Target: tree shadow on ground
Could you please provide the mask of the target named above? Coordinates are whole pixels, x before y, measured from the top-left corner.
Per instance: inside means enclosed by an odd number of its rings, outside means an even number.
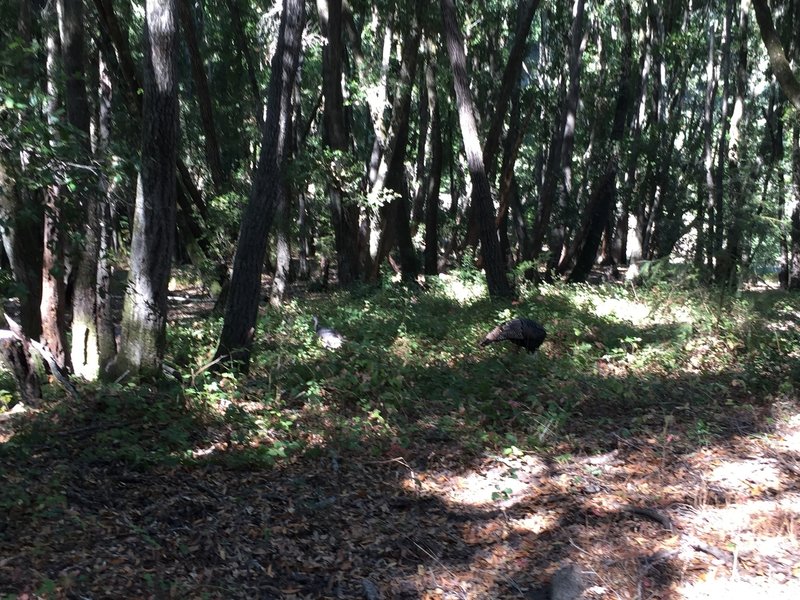
[[[35,593],[47,597],[260,598],[363,598],[369,580],[388,598],[537,598],[557,567],[570,560],[592,569],[595,584],[623,596],[643,585],[651,597],[669,597],[676,581],[685,576],[686,562],[679,555],[658,554],[675,536],[659,524],[624,511],[628,503],[676,515],[680,506],[697,506],[701,490],[707,503],[725,504],[738,498],[733,491],[708,485],[702,454],[727,451],[730,458],[748,458],[744,437],[773,432],[778,383],[736,364],[712,371],[656,371],[644,376],[630,373],[612,351],[620,340],[637,338],[637,348],[623,348],[627,357],[684,338],[686,329],[670,325],[641,328],[588,314],[559,299],[545,298],[515,307],[516,312],[538,319],[557,314],[549,342],[533,357],[499,348],[477,351],[481,318],[509,307],[484,302],[464,307],[443,299],[424,300],[435,319],[419,320],[413,295],[396,299],[395,312],[377,314],[341,306],[324,315],[351,339],[352,348],[340,353],[311,352],[312,331],[261,341],[262,360],[248,381],[238,386],[215,382],[222,407],[193,401],[189,391],[112,387],[85,390],[83,402],[52,402],[36,415],[18,417],[14,437],[0,445],[4,484],[0,493],[0,593]],[[794,454],[777,455],[786,481],[796,477]],[[753,492],[767,500],[792,491],[782,485]],[[294,359],[273,363],[279,344],[290,344]],[[797,398],[785,394],[781,398],[796,409]],[[592,462],[597,454],[611,462]]]

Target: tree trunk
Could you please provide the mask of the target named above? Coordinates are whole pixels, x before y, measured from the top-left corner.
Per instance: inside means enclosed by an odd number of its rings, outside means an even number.
[[[721,49],[721,60],[720,75],[723,82],[723,90],[721,100],[719,137],[717,152],[717,162],[715,173],[714,190],[715,194],[714,201],[712,249],[711,255],[715,261],[714,270],[716,280],[721,271],[720,263],[724,261],[723,252],[724,230],[724,186],[728,156],[728,138],[730,127],[730,113],[729,108],[732,25],[734,4],[734,0],[726,0],[725,16]]]
[[[705,250],[712,239],[713,222],[709,219],[709,232],[704,236],[703,227],[705,215],[713,216],[713,211],[715,195],[715,182],[713,168],[713,112],[718,84],[715,66],[715,25],[713,21],[709,22],[708,38],[708,58],[706,64],[706,86],[703,118],[705,187],[706,203],[700,202],[698,213],[698,237],[694,263],[697,268],[701,268],[704,263]]]
[[[427,64],[425,76],[427,91],[430,128],[431,161],[429,167],[429,172],[425,188],[425,236],[424,269],[426,275],[432,276],[438,274],[438,236],[439,194],[443,165],[443,149],[441,129],[441,119],[439,103],[436,85],[436,68],[435,57],[431,56]]]
[[[24,180],[31,154],[26,150],[7,152],[4,147],[0,155],[0,232],[6,257],[19,290],[18,295],[20,302],[20,322],[24,335],[32,339],[39,339],[42,332],[40,311],[42,276],[43,202],[40,195],[27,189],[17,182]],[[20,2],[17,33],[26,46],[32,44],[32,8],[30,2]],[[17,68],[27,84],[34,85],[35,71],[32,58],[23,62]],[[29,109],[22,118],[35,118]]]
[[[616,199],[616,176],[621,154],[622,139],[624,139],[631,103],[630,77],[632,56],[632,32],[630,18],[630,5],[626,3],[622,6],[621,27],[624,47],[611,135],[611,156],[602,176],[592,196],[587,203],[585,220],[581,235],[583,242],[576,252],[576,263],[569,277],[569,282],[580,282],[585,281],[595,261],[603,232],[610,218]]]
[[[482,149],[478,136],[474,107],[466,70],[466,63],[462,37],[459,30],[454,0],[441,0],[441,8],[444,34],[452,70],[464,148],[473,186],[472,202],[477,211],[479,222],[483,261],[489,293],[494,297],[507,297],[512,295],[513,291],[507,276],[507,267],[503,260],[495,225],[495,216],[492,201],[490,184],[484,167]]]
[[[88,380],[95,380],[99,373],[99,363],[96,311],[97,260],[98,248],[97,182],[80,176],[78,197],[81,219],[79,227],[83,237],[78,254],[74,257],[77,263],[77,274],[73,291],[71,361],[75,374]],[[91,158],[89,105],[85,79],[84,21],[81,0],[58,0],[58,6],[62,53],[66,78],[66,89],[65,102],[68,123],[78,132],[78,163],[88,164]]]
[[[99,358],[101,370],[113,360],[117,353],[111,293],[111,279],[113,271],[111,256],[114,242],[113,197],[113,188],[106,175],[110,162],[110,137],[111,131],[112,85],[105,54],[102,50],[99,54],[98,69],[98,139],[96,151],[96,159],[103,166],[100,170],[99,231],[99,250],[97,264],[97,327]]]
[[[291,258],[290,239],[290,220],[289,201],[291,197],[291,191],[287,183],[285,193],[279,196],[275,218],[275,239],[276,251],[275,270],[269,296],[270,304],[274,307],[279,307],[283,302],[290,276],[290,262]]]
[[[65,311],[66,307],[65,264],[64,244],[65,240],[64,217],[62,209],[61,187],[55,179],[44,191],[45,199],[43,230],[42,291],[40,308],[42,327],[41,340],[51,353],[58,366],[63,370],[68,366]],[[45,22],[47,29],[47,117],[50,128],[51,143],[54,147],[60,138],[56,125],[61,104],[57,83],[62,75],[60,55],[60,38],[54,11],[46,11]]]
[[[421,10],[421,0],[414,0],[415,9],[409,34],[406,39],[401,52],[400,71],[392,105],[390,136],[385,146],[375,182],[370,192],[373,195],[379,195],[385,187],[392,193],[392,198],[385,209],[386,225],[380,240],[377,261],[373,266],[373,272],[376,276],[380,265],[396,243],[399,251],[402,276],[404,280],[413,280],[419,272],[420,264],[413,245],[409,217],[409,191],[405,175],[405,160],[409,138],[411,97],[418,61],[421,32],[417,18]]]
[[[800,291],[800,125],[795,121],[792,136],[792,200],[794,205],[790,217],[789,252],[788,281],[788,289],[794,291]]]
[[[483,159],[487,174],[491,175],[496,155],[499,149],[503,125],[513,92],[519,80],[523,60],[534,15],[540,3],[540,0],[525,0],[518,8],[518,12],[514,38],[509,52],[509,56],[504,69],[500,85],[500,89],[496,99],[490,127],[483,149]]]
[[[792,71],[791,66],[785,54],[779,37],[775,31],[770,10],[765,0],[753,0],[756,17],[761,33],[762,39],[766,47],[772,69],[785,95],[798,111],[800,109],[800,83]]]
[[[324,128],[323,137],[327,146],[336,153],[344,154],[349,151],[342,85],[343,69],[342,20],[342,0],[317,0],[317,4],[321,33],[328,40],[323,49],[323,60]],[[338,281],[342,285],[350,285],[359,279],[358,230],[358,208],[336,182],[330,182],[328,190],[336,248]]]
[[[584,0],[575,0],[573,11],[573,20],[570,32],[569,63],[569,80],[564,110],[564,130],[562,139],[560,163],[561,175],[557,196],[558,210],[558,220],[552,229],[550,237],[550,257],[547,267],[552,268],[563,263],[563,251],[567,233],[566,215],[572,194],[572,160],[575,138],[575,133],[580,96],[581,57],[588,38],[588,31],[584,27]]]
[[[220,194],[224,191],[227,179],[221,165],[220,152],[214,119],[213,107],[205,68],[200,51],[194,19],[189,0],[178,0],[180,21],[189,55],[193,83],[196,91],[201,126],[203,131],[205,155],[216,193]]]
[[[176,173],[178,122],[178,105],[176,67],[177,49],[176,0],[147,0],[145,14],[142,140],[142,158],[137,191],[130,257],[130,269],[124,302],[120,351],[113,367],[113,374],[131,373],[134,377],[159,377],[166,342],[167,290],[171,267],[176,215]]]
[[[424,217],[426,197],[426,179],[425,164],[427,156],[430,152],[430,145],[431,111],[429,105],[429,90],[426,82],[427,64],[434,59],[435,54],[429,53],[425,62],[425,67],[420,70],[419,95],[418,109],[419,115],[417,139],[415,173],[416,187],[412,203],[411,226],[412,237],[416,234],[418,228]]]
[[[234,39],[237,51],[241,56],[246,68],[250,90],[254,107],[254,115],[260,129],[263,127],[263,123],[262,94],[258,82],[255,65],[247,38],[242,20],[241,10],[239,4],[240,0],[227,0],[229,11],[231,16]]]
[[[305,17],[303,0],[283,0],[277,47],[272,62],[267,104],[267,118],[264,125],[260,157],[249,200],[242,217],[224,321],[216,356],[233,361],[244,371],[248,370],[261,294],[261,278],[268,236],[278,205],[288,192],[286,164],[291,148],[292,95],[298,66]]]

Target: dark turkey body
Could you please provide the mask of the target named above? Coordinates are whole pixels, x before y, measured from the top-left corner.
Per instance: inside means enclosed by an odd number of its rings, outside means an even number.
[[[485,346],[491,343],[504,341],[508,341],[521,347],[532,353],[536,351],[546,338],[546,332],[542,326],[532,320],[523,318],[518,318],[505,322],[498,326],[486,335],[484,339],[480,342],[480,346]]]

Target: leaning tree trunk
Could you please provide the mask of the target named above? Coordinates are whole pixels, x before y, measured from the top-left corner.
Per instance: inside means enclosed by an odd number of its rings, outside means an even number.
[[[270,80],[267,101],[267,117],[264,124],[261,151],[248,203],[243,213],[234,259],[233,270],[222,330],[216,356],[233,362],[244,371],[248,370],[261,294],[261,278],[268,237],[278,205],[288,192],[286,165],[291,147],[292,96],[298,64],[305,18],[303,0],[284,0],[276,50],[272,59]]]
[[[503,259],[495,225],[495,217],[491,194],[490,184],[484,167],[483,156],[475,119],[475,110],[467,76],[463,42],[458,25],[454,0],[441,0],[441,9],[444,33],[453,76],[464,148],[473,186],[473,194],[472,201],[478,214],[483,261],[490,295],[494,297],[512,296],[513,290],[507,277],[507,267]]]
[[[139,377],[159,376],[166,343],[167,290],[170,273],[176,214],[176,171],[178,126],[176,5],[174,0],[147,0],[144,42],[144,54],[142,159],[137,190],[130,256],[130,269],[122,319],[121,348],[112,370],[113,374],[129,373]]]
[[[800,83],[792,71],[791,66],[786,56],[780,39],[774,27],[770,10],[765,0],[753,0],[756,18],[760,28],[761,36],[767,50],[772,70],[784,93],[797,110],[800,110]]]
[[[507,110],[515,88],[519,80],[523,61],[528,45],[527,40],[535,13],[540,3],[540,0],[526,0],[518,8],[516,29],[502,77],[499,92],[495,104],[490,127],[483,149],[483,160],[488,173],[492,173],[495,158],[500,146],[501,136]]]

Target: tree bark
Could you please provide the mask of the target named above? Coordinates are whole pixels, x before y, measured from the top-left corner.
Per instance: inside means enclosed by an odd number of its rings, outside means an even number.
[[[137,191],[130,257],[130,269],[124,303],[120,351],[112,369],[114,374],[128,373],[138,378],[159,377],[166,343],[167,289],[171,267],[176,215],[176,172],[178,124],[178,105],[176,68],[177,46],[176,0],[147,0],[145,14],[143,99],[142,108],[142,158]]]
[[[254,107],[254,115],[260,129],[263,127],[263,122],[262,95],[258,82],[255,65],[250,49],[250,45],[247,39],[242,19],[241,9],[239,5],[240,0],[227,0],[232,21],[231,26],[232,26],[236,47],[245,65],[248,77],[248,81]]]
[[[791,213],[790,220],[789,247],[788,289],[792,291],[800,291],[800,125],[795,121],[792,136],[792,193],[794,206]]]
[[[623,40],[623,55],[611,135],[611,156],[602,176],[586,208],[586,217],[580,237],[584,240],[576,253],[576,263],[569,276],[569,282],[580,282],[585,281],[595,261],[603,232],[611,217],[612,210],[616,200],[616,175],[621,156],[621,143],[624,138],[631,104],[630,78],[632,55],[632,32],[630,18],[630,4],[624,3],[620,17]]]
[[[68,365],[65,312],[66,308],[65,264],[64,245],[65,241],[64,218],[62,207],[61,187],[55,178],[44,190],[45,202],[43,220],[42,294],[40,308],[42,327],[41,340],[52,354],[55,361],[62,370]],[[51,145],[55,147],[60,138],[59,131],[56,125],[61,102],[58,85],[62,72],[60,68],[60,38],[54,11],[48,10],[44,16],[44,25],[47,29],[46,43],[47,49],[47,94],[48,98],[46,110],[50,131]]]
[[[473,194],[472,201],[477,211],[479,221],[483,260],[489,293],[494,297],[507,297],[513,295],[513,290],[509,282],[498,239],[489,181],[484,166],[482,149],[478,136],[474,107],[466,70],[466,63],[462,37],[459,28],[454,0],[441,0],[441,9],[444,33],[453,76],[464,148],[473,186]]]
[[[98,89],[97,93],[98,115],[98,129],[96,153],[96,159],[102,166],[100,170],[99,228],[99,250],[97,264],[97,290],[96,299],[98,347],[101,370],[113,360],[117,353],[111,293],[111,281],[113,270],[111,258],[114,242],[114,208],[113,187],[106,174],[110,165],[110,150],[112,95],[112,85],[105,53],[100,50],[98,64]]]
[[[223,326],[216,356],[233,362],[244,371],[248,370],[257,319],[261,290],[261,278],[268,236],[278,205],[288,192],[286,164],[291,148],[292,95],[298,66],[305,16],[303,0],[284,0],[276,50],[272,60],[267,102],[267,117],[264,124],[260,156],[249,199],[242,218]]]
[[[753,0],[756,18],[760,29],[762,39],[766,47],[772,69],[784,93],[797,110],[800,110],[800,81],[796,78],[788,61],[779,37],[776,32],[773,23],[771,13],[766,0]]]
[[[204,146],[206,161],[210,171],[215,192],[220,195],[225,189],[227,178],[223,170],[220,157],[220,151],[215,124],[213,106],[205,68],[199,46],[194,19],[189,0],[178,0],[180,21],[189,55],[192,78],[197,96],[200,120],[204,136]]]
[[[347,130],[342,89],[343,66],[342,23],[342,0],[317,0],[317,5],[321,32],[328,42],[323,49],[323,91],[325,102],[323,118],[324,122],[323,138],[327,146],[335,153],[343,155],[349,151]],[[338,280],[341,285],[350,285],[359,279],[358,230],[358,208],[335,181],[329,184],[328,193],[336,247]]]
[[[499,91],[495,104],[490,127],[483,148],[483,158],[487,173],[491,175],[496,155],[499,150],[503,124],[514,89],[519,80],[522,64],[533,19],[541,0],[525,0],[518,8],[518,18],[514,36],[502,77]]]
[[[425,79],[427,90],[430,130],[431,160],[429,167],[429,173],[425,188],[425,235],[424,269],[426,275],[432,276],[438,274],[438,236],[439,194],[443,165],[443,147],[441,129],[441,117],[438,96],[436,86],[436,70],[435,57],[431,56],[426,67]]]
[[[577,113],[580,99],[581,57],[588,39],[588,31],[584,28],[585,0],[575,0],[573,11],[573,20],[570,32],[570,41],[568,62],[569,68],[569,79],[564,110],[564,131],[562,136],[560,161],[561,177],[556,198],[558,205],[558,219],[550,234],[550,257],[547,267],[552,268],[563,263],[563,252],[567,234],[566,215],[572,193],[572,160],[577,122]]]
[[[78,229],[83,233],[79,251],[76,255],[77,267],[73,296],[72,319],[71,362],[75,374],[88,380],[95,380],[99,373],[99,363],[96,310],[97,259],[98,249],[97,181],[80,176],[77,197],[81,218]],[[65,103],[68,123],[78,132],[78,163],[88,164],[91,158],[89,105],[85,77],[86,67],[84,41],[82,0],[58,0],[59,24],[66,85]]]

